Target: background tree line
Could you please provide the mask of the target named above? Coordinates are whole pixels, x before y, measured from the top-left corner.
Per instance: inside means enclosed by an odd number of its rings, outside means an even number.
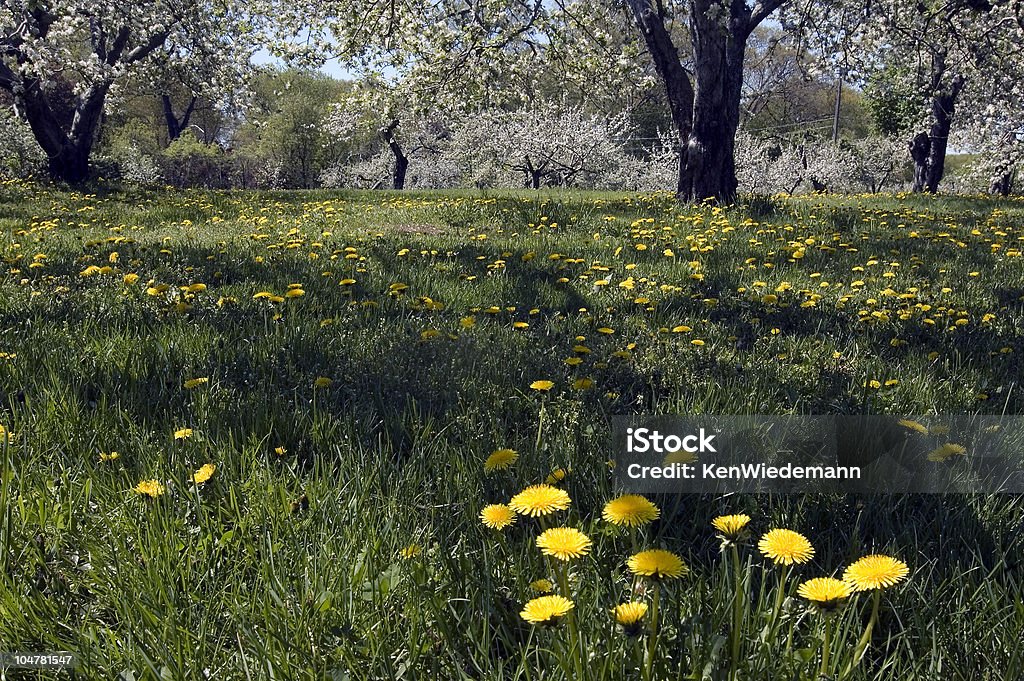
[[[1024,37],[1020,4],[979,0],[796,3],[786,0],[759,3],[643,0],[625,2],[479,2],[471,12],[459,3],[317,3],[316,8],[260,0],[243,8],[223,3],[129,5],[121,0],[55,0],[39,4],[4,3],[0,12],[0,83],[2,164],[6,174],[43,174],[72,184],[97,175],[145,183],[228,188],[560,186],[676,190],[681,199],[734,199],[738,189],[760,192],[811,190],[876,191],[908,184],[917,191],[936,191],[945,178],[947,188],[1011,192],[1024,145],[1022,65],[1016,47]],[[330,56],[346,67],[347,79],[339,81],[316,70]],[[962,172],[946,176],[948,150],[970,152]],[[254,54],[273,54],[278,67],[254,66]]]

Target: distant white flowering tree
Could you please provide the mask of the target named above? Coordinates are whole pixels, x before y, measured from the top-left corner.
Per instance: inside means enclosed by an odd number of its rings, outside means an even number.
[[[507,111],[490,109],[461,117],[453,131],[449,153],[460,161],[459,165],[466,169],[468,183],[479,186],[504,185],[518,185],[536,189],[546,185],[570,186],[577,185],[591,186],[617,169],[624,159],[623,143],[628,135],[625,119],[620,116],[608,120],[585,114],[574,108],[543,103],[536,106]]]

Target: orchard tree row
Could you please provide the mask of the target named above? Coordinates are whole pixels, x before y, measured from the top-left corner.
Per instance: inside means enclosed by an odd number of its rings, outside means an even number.
[[[971,172],[993,191],[1008,194],[1024,152],[1024,5],[1012,0],[759,0],[629,0],[625,2],[517,0],[332,0],[313,2],[182,0],[130,3],[123,0],[4,0],[0,6],[1,162],[10,169],[42,163],[52,179],[77,185],[107,170],[145,181],[220,186],[423,186],[594,186],[674,189],[681,200],[734,201],[738,192],[794,191],[798,188],[875,191],[907,180],[916,191],[939,191],[951,152],[971,155]],[[345,78],[337,80],[316,72],[327,63],[337,64]]]

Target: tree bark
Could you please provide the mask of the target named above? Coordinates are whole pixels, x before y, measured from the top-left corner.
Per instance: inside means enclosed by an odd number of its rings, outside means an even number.
[[[681,147],[678,198],[684,201],[711,199],[723,203],[731,203],[736,199],[737,183],[735,172],[735,136],[739,123],[744,51],[751,31],[788,0],[760,0],[750,7],[745,0],[689,0],[688,11],[695,63],[693,79],[682,65],[666,25],[668,15],[662,0],[627,0],[665,89]]]
[[[738,183],[735,172],[735,137],[739,122],[744,53],[749,27],[743,0],[733,0],[729,17],[717,17],[713,9],[720,6],[712,0],[694,0],[690,16],[690,28],[693,39],[696,84],[692,128],[684,154],[680,193],[685,200],[713,199],[723,203],[735,202]]]
[[[398,190],[403,190],[405,186],[409,161],[395,137],[394,131],[400,123],[399,119],[395,119],[387,126],[381,128],[379,132],[381,136],[388,145],[395,159],[395,166],[393,176],[393,189]]]
[[[909,144],[909,152],[914,164],[914,169],[913,192],[918,193],[923,192],[926,185],[927,169],[930,150],[930,139],[927,133],[921,132],[912,139]]]
[[[956,101],[965,83],[965,79],[958,75],[948,89],[937,92],[933,95],[931,107],[933,121],[929,132],[930,144],[928,161],[925,180],[925,190],[930,193],[936,193],[940,182],[944,175],[946,157],[949,135],[955,110]]]
[[[161,95],[162,106],[168,133],[168,142],[172,142],[180,138],[181,134],[189,125],[191,116],[194,110],[198,98],[193,95],[188,105],[180,118],[175,114],[171,98],[168,94]]]
[[[1007,171],[992,179],[990,187],[990,193],[1003,197],[1009,196],[1012,190],[1013,184],[1013,171]]]
[[[672,40],[665,23],[666,17],[662,4],[658,1],[657,6],[649,0],[627,0],[631,10],[665,90],[673,123],[675,127],[680,147],[680,161],[677,194],[682,198],[686,198],[687,192],[683,182],[685,159],[685,150],[690,136],[694,103],[694,92],[690,77],[680,60],[678,50]]]

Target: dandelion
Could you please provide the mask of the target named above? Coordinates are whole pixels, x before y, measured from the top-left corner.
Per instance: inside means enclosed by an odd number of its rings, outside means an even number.
[[[612,524],[634,528],[651,522],[660,516],[660,512],[656,505],[641,495],[628,494],[609,501],[604,507],[601,517]]]
[[[422,549],[419,545],[414,543],[402,548],[399,552],[400,557],[407,560],[420,556],[422,553]]]
[[[635,554],[628,559],[627,564],[629,571],[636,575],[650,578],[654,580],[671,579],[678,578],[686,574],[690,571],[681,558],[674,553],[663,549],[652,549]]]
[[[545,530],[536,540],[536,544],[543,554],[565,561],[582,557],[588,554],[592,546],[592,541],[587,535],[574,528],[558,527]]]
[[[545,392],[550,390],[554,387],[554,382],[549,380],[537,380],[530,383],[530,388],[538,391]]]
[[[190,390],[198,387],[202,385],[207,384],[209,380],[208,377],[200,377],[196,378],[185,380],[183,385],[185,389],[189,389]]]
[[[560,467],[552,471],[545,479],[545,484],[550,485],[556,485],[562,482],[568,476],[568,471],[564,468]]]
[[[500,530],[511,525],[515,522],[516,516],[515,512],[507,506],[503,504],[491,504],[482,509],[479,516],[482,523],[488,528]]]
[[[538,593],[545,594],[553,592],[554,586],[550,580],[542,578],[532,581],[529,586],[532,590]]]
[[[906,578],[909,573],[909,567],[903,562],[890,556],[873,554],[861,558],[844,570],[843,580],[852,591],[873,591],[871,615],[863,633],[856,646],[852,657],[844,673],[844,676],[859,664],[870,642],[873,629],[878,619],[880,605],[881,591],[896,584]]]
[[[560,510],[565,510],[570,506],[571,500],[567,492],[551,485],[542,484],[529,486],[511,499],[509,506],[517,513],[534,517],[545,516]]]
[[[824,638],[822,648],[822,658],[818,676],[829,679],[829,666],[831,647],[832,622],[834,618],[830,616],[839,610],[853,593],[853,589],[849,583],[832,577],[819,577],[802,582],[797,591],[798,595],[810,601],[820,615],[825,616],[824,627]]]
[[[929,429],[924,425],[916,421],[908,419],[900,419],[898,424],[910,430],[926,435],[929,433]]]
[[[504,448],[496,450],[490,454],[484,463],[484,472],[489,473],[498,470],[505,470],[512,466],[518,458],[518,454],[516,450]]]
[[[193,433],[193,429],[189,428],[182,428],[174,431],[173,436],[175,440],[184,440],[192,437]]]
[[[645,616],[648,610],[648,604],[641,602],[627,602],[616,606],[613,611],[617,623],[621,625],[631,625],[636,623]]]
[[[961,445],[953,443],[946,443],[928,453],[927,460],[934,462],[943,462],[955,456],[963,456],[966,452],[966,448]]]
[[[285,446],[281,445],[283,446],[279,446],[274,449],[275,454],[279,456],[283,456],[287,454],[288,451]]]
[[[870,555],[862,558],[851,565],[844,571],[843,580],[848,583],[857,591],[864,591],[881,589],[890,587],[903,580],[909,573],[909,568],[905,563],[889,556],[881,555]]]
[[[314,381],[314,387],[319,388],[324,388],[328,387],[333,383],[333,379],[323,376],[318,376]]]
[[[216,470],[216,466],[211,463],[206,463],[195,472],[192,477],[192,481],[197,484],[202,484],[206,482],[212,477]]]
[[[520,614],[523,619],[531,624],[545,626],[554,626],[574,608],[574,602],[561,595],[546,595],[533,599],[526,603]]]
[[[740,538],[751,519],[749,515],[743,514],[728,515],[720,516],[712,520],[712,524],[719,532],[723,539],[730,541],[735,541]]]
[[[769,558],[776,564],[788,565],[805,563],[814,556],[814,550],[809,540],[801,534],[791,530],[775,528],[771,529],[762,536],[758,544],[759,549],[763,555]]]
[[[663,465],[668,466],[677,463],[682,464],[695,463],[698,459],[695,453],[689,452],[681,449],[675,452],[672,452],[666,455],[663,460]]]
[[[134,491],[141,495],[154,499],[164,494],[165,488],[158,480],[152,479],[140,481],[134,489]]]
[[[108,453],[102,452],[98,455],[101,462],[110,462],[115,460],[119,458],[120,454],[116,451],[112,451]]]

